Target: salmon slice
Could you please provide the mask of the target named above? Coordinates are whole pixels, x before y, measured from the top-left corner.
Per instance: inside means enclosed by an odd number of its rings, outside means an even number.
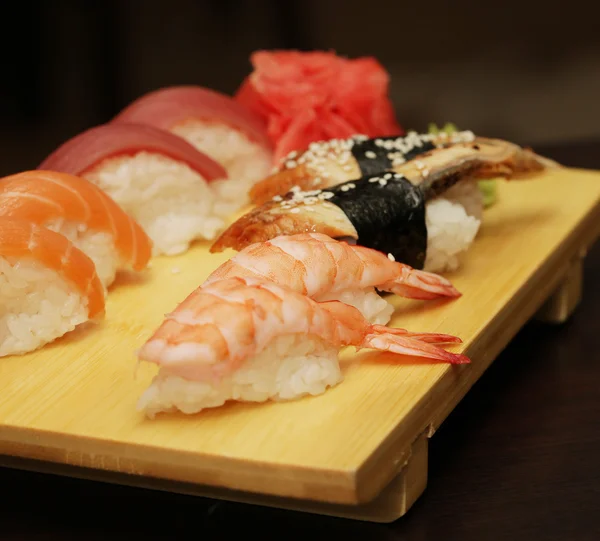
[[[57,272],[66,281],[73,285],[82,296],[88,299],[88,319],[98,319],[104,316],[105,304],[104,288],[97,274],[93,261],[80,250],[64,236],[33,223],[22,220],[4,217],[0,217],[0,257],[22,259],[32,259],[40,263],[47,268]]]
[[[139,224],[118,205],[115,201],[96,185],[80,177],[69,174],[42,170],[34,170],[13,175],[0,179],[0,216],[9,217],[27,221],[43,226],[61,220],[84,226],[91,231],[111,234],[118,259],[122,267],[129,267],[138,272],[145,268],[151,256],[152,248],[152,241]]]

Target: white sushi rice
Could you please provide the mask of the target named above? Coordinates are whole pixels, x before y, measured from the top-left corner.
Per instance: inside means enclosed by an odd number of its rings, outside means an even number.
[[[394,307],[377,293],[374,288],[366,288],[361,290],[347,290],[327,293],[314,299],[318,302],[322,302],[336,300],[352,306],[358,309],[365,318],[372,324],[386,325],[390,320],[394,311]]]
[[[475,181],[465,181],[455,185],[441,196],[426,203],[426,223],[428,235],[427,253],[424,270],[437,273],[452,271],[456,270],[461,265],[462,258],[474,240],[480,228],[483,211],[483,197]]]
[[[464,180],[457,183],[450,188],[443,194],[443,198],[462,205],[468,215],[473,217],[481,221],[483,217],[484,203],[484,198],[476,180]]]
[[[193,241],[201,239],[213,240],[225,224],[227,213],[218,207],[217,194],[201,176],[185,164],[154,153],[140,152],[132,156],[122,156],[103,161],[97,168],[85,174],[86,178],[108,193],[119,205],[139,223],[154,243],[153,255],[175,255],[185,252]]]
[[[85,224],[65,221],[64,219],[58,219],[44,224],[45,227],[61,234],[69,239],[73,244],[87,255],[94,262],[98,276],[106,289],[114,282],[118,268],[121,262],[115,247],[114,239],[112,235],[106,232],[89,230]]]
[[[67,282],[56,272],[33,260],[18,260],[0,257],[0,356],[24,354],[33,351],[73,330],[78,325],[88,320],[88,305],[87,298],[80,295],[76,288]]]
[[[234,208],[233,213],[249,202],[248,193],[253,184],[267,176],[270,172],[272,163],[272,152],[254,142],[243,133],[227,125],[209,121],[192,120],[176,126],[171,131],[185,139],[196,148],[218,162],[227,170],[229,179],[218,184],[221,196],[230,201]]]
[[[151,384],[138,401],[138,409],[145,412],[151,418],[161,412],[181,411],[187,414],[197,413],[206,408],[218,407],[231,400],[246,402],[284,401],[297,399],[309,395],[317,396],[323,393],[330,387],[336,385],[343,380],[338,359],[338,349],[315,338],[311,338],[304,335],[288,335],[279,337],[252,359],[247,360],[238,370],[223,378],[216,384],[198,381],[191,381],[175,375],[170,375],[161,369]]]

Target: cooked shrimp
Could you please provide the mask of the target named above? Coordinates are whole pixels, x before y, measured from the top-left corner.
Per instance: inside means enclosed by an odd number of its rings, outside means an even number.
[[[176,409],[191,413],[223,404],[227,400],[259,401],[296,398],[308,394],[319,394],[340,381],[338,354],[341,347],[352,346],[391,352],[400,356],[415,357],[455,364],[469,363],[467,356],[446,351],[436,344],[462,342],[458,337],[435,333],[417,333],[370,324],[357,309],[337,301],[318,303],[306,296],[262,278],[235,277],[206,284],[196,289],[168,316],[138,352],[139,360],[159,364],[160,372],[138,405],[151,416],[158,412]]]
[[[279,236],[269,241],[250,245],[223,264],[208,277],[206,283],[234,276],[254,276],[266,278],[319,301],[330,300],[339,300],[358,308],[369,321],[384,324],[390,320],[393,307],[375,292],[375,288],[404,297],[423,300],[444,297],[460,297],[459,293],[450,281],[438,275],[414,269],[407,265],[394,261],[379,251],[334,240],[326,235],[315,233],[307,233],[288,236]]]

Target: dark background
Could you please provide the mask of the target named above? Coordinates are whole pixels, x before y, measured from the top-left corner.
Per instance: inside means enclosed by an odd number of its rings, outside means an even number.
[[[246,0],[161,0],[48,0],[44,2],[0,1],[0,78],[0,175],[35,166],[60,142],[93,125],[104,122],[141,93],[169,84],[196,83],[232,93],[250,68],[248,58],[253,49],[277,47],[332,48],[349,55],[375,54],[392,74],[392,95],[400,121],[408,128],[423,129],[429,121],[453,120],[462,127],[534,145],[558,161],[580,167],[600,168],[600,144],[580,144],[579,139],[600,139],[600,33],[593,3],[582,2],[473,2],[375,2],[367,0]],[[528,324],[450,416],[430,442],[429,487],[405,518],[392,525],[369,524],[104,485],[0,469],[0,482],[9,496],[0,510],[0,540],[237,539],[254,531],[264,539],[323,539],[413,541],[597,541],[600,537],[600,467],[599,359],[597,350],[600,256],[597,246],[587,258],[584,301],[570,322],[557,328]]]
[[[407,128],[425,129],[429,121],[453,121],[463,128],[532,145],[600,137],[600,34],[593,3],[576,0],[567,3],[506,0],[500,3],[469,0],[458,2],[426,1],[310,0],[57,0],[1,3],[0,51],[3,55],[0,90],[0,175],[35,167],[57,144],[89,127],[106,121],[132,100],[146,92],[166,85],[193,83],[232,94],[250,69],[249,54],[259,48],[333,49],[348,56],[375,55],[392,74],[391,92],[400,122]]]

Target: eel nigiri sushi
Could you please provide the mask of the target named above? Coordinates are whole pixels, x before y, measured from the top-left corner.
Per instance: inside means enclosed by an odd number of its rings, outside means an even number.
[[[128,268],[139,271],[146,267],[151,255],[152,243],[139,224],[128,215],[106,194],[94,184],[82,178],[70,174],[39,170],[34,170],[0,178],[0,216],[22,219],[40,225],[64,235],[94,261],[101,282],[107,287],[114,281],[117,270]]]
[[[483,199],[475,179],[484,175],[520,178],[556,164],[510,143],[494,140],[493,144],[475,143],[454,143],[431,150],[396,167],[410,176],[394,171],[367,174],[357,179],[336,184],[337,180],[326,180],[330,187],[303,190],[299,187],[306,184],[302,175],[289,193],[275,196],[241,217],[220,235],[211,248],[214,253],[229,248],[240,250],[252,243],[266,241],[280,235],[290,235],[311,231],[325,234],[333,238],[346,240],[390,254],[397,260],[417,269],[438,272],[455,270],[478,232],[482,220]]]
[[[153,242],[153,254],[175,255],[185,251],[195,239],[213,239],[224,226],[228,217],[237,203],[219,195],[211,186],[216,181],[228,177],[222,166],[177,136],[155,127],[131,124],[107,124],[90,129],[65,142],[39,165],[37,169],[63,172],[80,176],[94,183],[104,191],[142,226]]]
[[[221,265],[206,279],[205,284],[232,277],[261,277],[305,295],[319,302],[337,300],[356,307],[370,323],[387,324],[393,312],[393,306],[377,294],[376,289],[408,298],[425,300],[442,297],[455,298],[461,295],[448,280],[440,276],[411,268],[407,265],[394,261],[384,254],[378,251],[337,241],[326,235],[315,233],[307,233],[288,236],[279,236],[269,241],[250,245]]]
[[[17,355],[33,351],[73,330],[77,326],[90,320],[98,320],[104,316],[105,302],[104,290],[95,268],[93,261],[62,235],[31,222],[0,216],[0,356]]]
[[[163,322],[138,352],[138,360],[158,364],[159,372],[138,402],[138,408],[151,417],[158,413],[179,410],[190,415],[207,408],[220,406],[229,400],[259,402],[296,399],[306,395],[319,395],[342,380],[338,357],[340,348],[347,346],[373,349],[449,363],[466,363],[470,360],[463,355],[448,352],[437,344],[462,342],[456,337],[432,333],[412,333],[405,330],[369,324],[356,308],[337,301],[318,303],[306,296],[262,278],[234,277],[203,285],[190,294]]]
[[[282,196],[295,186],[303,190],[323,189],[351,180],[366,176],[389,172],[401,174],[415,185],[422,185],[429,198],[439,195],[461,180],[503,177],[511,179],[538,172],[546,168],[559,166],[554,162],[508,141],[475,136],[470,130],[450,134],[442,132],[436,134],[409,132],[406,136],[371,138],[358,135],[349,139],[313,142],[303,153],[293,152],[281,161],[274,173],[256,184],[251,191],[253,204],[261,204],[275,196]]]
[[[254,182],[265,177],[271,169],[273,161],[273,148],[267,133],[264,121],[231,97],[221,93],[198,86],[176,86],[161,89],[151,92],[137,99],[117,115],[112,122],[117,123],[124,122],[151,125],[171,132],[185,139],[195,147],[221,164],[226,170],[231,181],[226,185],[246,197],[245,202],[249,202],[248,192]]]

